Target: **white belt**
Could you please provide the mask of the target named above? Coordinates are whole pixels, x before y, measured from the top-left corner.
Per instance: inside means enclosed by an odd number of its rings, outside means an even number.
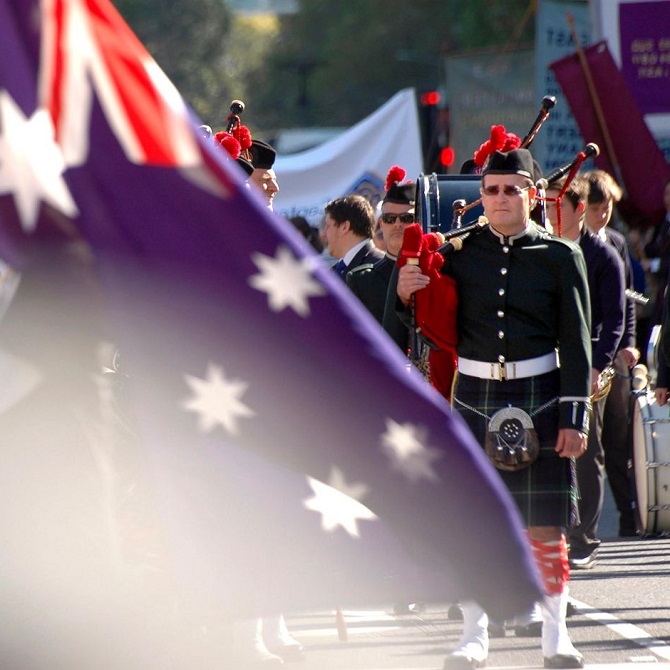
[[[458,362],[458,371],[465,375],[477,377],[483,379],[498,380],[510,380],[540,375],[557,369],[559,366],[557,350],[541,356],[514,362],[498,362],[492,363],[473,360],[459,357]]]

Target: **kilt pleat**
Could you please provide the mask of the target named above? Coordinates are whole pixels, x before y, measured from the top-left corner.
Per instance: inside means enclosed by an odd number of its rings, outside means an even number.
[[[557,441],[559,416],[558,399],[560,385],[559,374],[558,370],[542,375],[522,379],[501,381],[487,380],[459,374],[455,386],[454,407],[462,416],[483,448],[489,420],[497,410],[508,407],[517,407],[531,415],[540,443],[540,452],[536,461],[527,468],[514,472],[497,470],[513,497],[527,526],[555,526],[568,527],[576,520],[575,469],[573,459],[560,458],[554,449]],[[557,399],[554,403],[535,414],[534,412],[553,399]]]

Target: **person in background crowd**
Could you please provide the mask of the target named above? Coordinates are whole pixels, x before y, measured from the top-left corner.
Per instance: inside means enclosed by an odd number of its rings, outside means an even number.
[[[636,346],[636,309],[633,300],[629,298],[626,302],[625,328],[614,363],[615,374],[605,405],[603,420],[602,439],[607,477],[619,514],[619,536],[626,537],[636,535],[633,507],[633,493],[628,473],[628,462],[630,455],[630,444],[628,438],[628,430],[630,409],[631,377],[630,371],[638,362],[640,353]],[[625,270],[625,288],[634,290],[632,271],[627,243],[623,235],[612,228],[610,224],[616,203],[622,198],[622,191],[612,176],[601,170],[592,170],[582,175],[588,185],[587,204],[585,219],[587,228],[614,247],[623,261]]]
[[[584,217],[589,183],[578,177],[570,183],[560,203],[560,236],[580,245],[586,263],[591,309],[591,334],[592,352],[591,391],[593,406],[586,454],[577,461],[577,476],[579,492],[579,523],[569,530],[571,568],[590,568],[595,560],[600,542],[597,532],[604,499],[604,456],[601,438],[605,398],[597,399],[602,390],[603,376],[612,366],[624,329],[624,309],[625,303],[623,262],[614,248],[585,228]],[[551,184],[547,191],[547,214],[554,233],[558,233],[559,212],[556,199],[566,183],[564,179]]]
[[[644,247],[647,269],[653,278],[654,299],[655,307],[651,319],[651,326],[660,324],[662,319],[663,303],[664,294],[670,270],[670,177],[664,185],[663,196],[663,204],[665,211],[663,217],[653,224],[651,237]]]
[[[320,238],[319,232],[315,227],[311,226],[305,218],[301,216],[296,216],[289,218],[290,223],[296,228],[311,245],[317,253],[323,253],[323,244]]]
[[[569,570],[565,531],[574,518],[575,473],[573,459],[582,456],[586,450],[590,411],[590,308],[584,256],[575,244],[552,236],[530,220],[536,194],[533,156],[524,148],[505,152],[493,151],[483,164],[481,189],[484,212],[490,224],[478,235],[470,237],[459,252],[445,256],[442,273],[456,283],[458,295],[458,370],[453,403],[491,459],[512,494],[527,525],[530,543],[545,583],[546,595],[542,602],[542,650],[545,668],[583,668],[583,657],[570,642],[566,624]],[[462,602],[464,630],[457,647],[445,660],[445,668],[482,668],[488,655],[488,617],[476,602]],[[405,310],[416,291],[429,291],[435,279],[423,274],[419,265],[405,264],[399,271],[397,295]]]
[[[670,287],[670,276],[664,296],[663,303],[660,340],[658,350],[658,372],[656,385],[654,391],[656,402],[661,406],[665,406],[670,398]]]
[[[373,208],[366,199],[359,195],[351,195],[330,201],[325,207],[325,218],[322,236],[326,241],[329,253],[335,258],[339,259],[333,269],[345,281],[349,272],[360,265],[376,262],[384,257],[383,252],[376,248],[372,240],[372,233],[375,223]]]

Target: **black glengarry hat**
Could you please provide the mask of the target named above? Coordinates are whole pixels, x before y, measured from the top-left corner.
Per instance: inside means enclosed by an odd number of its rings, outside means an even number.
[[[260,140],[253,139],[249,151],[251,162],[254,168],[259,169],[270,169],[273,167],[276,157],[276,151],[268,144]]]
[[[402,168],[398,166],[393,166],[388,172],[385,185],[386,192],[383,199],[384,203],[391,203],[414,206],[416,198],[416,183],[411,181],[401,183],[406,175],[406,171]]]
[[[484,176],[488,174],[517,174],[534,181],[535,171],[532,154],[526,149],[515,149],[507,152],[495,151],[489,156],[483,167],[482,174]]]

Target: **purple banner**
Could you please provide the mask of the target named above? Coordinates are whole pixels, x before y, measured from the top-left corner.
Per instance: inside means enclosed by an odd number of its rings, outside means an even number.
[[[670,2],[640,2],[630,4],[622,3],[619,7],[620,43],[621,47],[621,71],[643,114],[670,113]]]

